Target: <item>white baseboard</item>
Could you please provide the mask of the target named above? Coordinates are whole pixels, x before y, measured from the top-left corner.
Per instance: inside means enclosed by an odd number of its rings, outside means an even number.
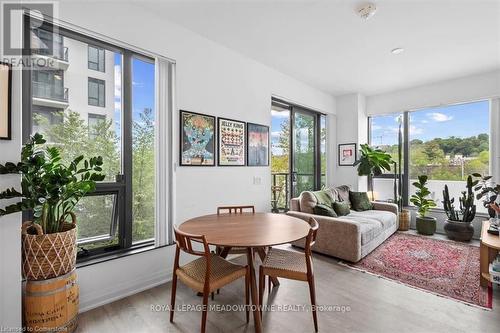
[[[84,297],[80,297],[80,305],[79,314],[101,306],[152,288],[172,280],[172,272],[164,270],[156,273],[149,274],[142,279],[136,279],[132,281],[115,285],[106,291],[100,290],[91,293],[87,293]]]

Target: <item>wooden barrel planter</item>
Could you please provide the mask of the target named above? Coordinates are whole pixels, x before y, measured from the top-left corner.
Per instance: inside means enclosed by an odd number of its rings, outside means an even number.
[[[399,214],[399,229],[397,230],[404,231],[408,231],[410,227],[411,215],[409,210],[405,209],[403,209]]]
[[[75,331],[77,327],[77,320],[79,305],[79,289],[76,280],[76,273],[74,270],[66,275],[51,279],[38,281],[27,281],[25,285],[23,301],[24,319],[27,332],[51,332],[70,333]]]

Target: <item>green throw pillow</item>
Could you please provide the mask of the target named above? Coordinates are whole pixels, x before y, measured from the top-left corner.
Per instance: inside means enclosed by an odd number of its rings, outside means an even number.
[[[349,214],[350,212],[350,208],[347,202],[334,202],[333,204],[333,208],[337,216],[345,216]]]
[[[350,191],[349,194],[350,200],[352,207],[353,210],[357,211],[361,211],[372,210],[373,206],[368,197],[367,193],[365,192],[354,192]]]
[[[330,190],[321,190],[319,191],[312,192],[313,194],[316,198],[317,199],[317,203],[322,205],[331,206],[334,200],[333,201],[333,196]]]
[[[332,217],[337,217],[337,215],[333,208],[330,206],[325,205],[321,204],[317,204],[314,208],[313,211],[315,215],[327,216]]]

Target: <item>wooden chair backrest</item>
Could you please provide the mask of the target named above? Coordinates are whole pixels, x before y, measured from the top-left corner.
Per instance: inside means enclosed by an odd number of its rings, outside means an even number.
[[[225,206],[217,207],[217,214],[219,215],[222,213],[236,214],[240,213],[240,214],[247,210],[250,212],[255,213],[255,207],[252,205],[247,205],[243,206]]]
[[[318,222],[313,218],[311,217],[308,221],[311,227],[308,234],[306,238],[305,249],[306,262],[308,271],[312,273],[312,252],[311,247],[315,244],[317,233],[319,226]]]
[[[174,225],[174,230],[176,241],[178,248],[184,252],[194,255],[201,256],[210,256],[210,250],[208,244],[204,235],[197,235],[186,233],[181,231]],[[204,251],[194,250],[192,244],[193,240],[203,244]]]

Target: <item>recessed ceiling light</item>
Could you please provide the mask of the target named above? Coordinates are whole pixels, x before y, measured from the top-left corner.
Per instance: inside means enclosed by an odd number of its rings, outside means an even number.
[[[394,54],[402,54],[400,53],[404,52],[404,48],[395,48],[391,50],[391,53]]]

